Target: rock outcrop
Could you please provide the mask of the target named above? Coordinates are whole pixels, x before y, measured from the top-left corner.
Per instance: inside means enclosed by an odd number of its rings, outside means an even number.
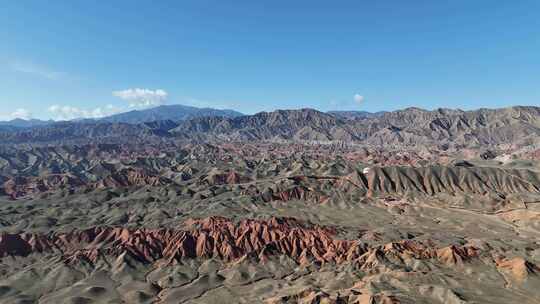
[[[305,226],[296,220],[287,218],[273,218],[269,220],[242,220],[237,223],[221,217],[211,217],[200,220],[191,220],[186,223],[188,229],[182,230],[156,229],[158,230],[101,227],[68,233],[38,234],[11,234],[5,233],[0,236],[0,257],[13,256],[25,256],[31,253],[40,253],[60,251],[66,261],[75,261],[82,258],[95,264],[101,256],[118,256],[126,254],[133,259],[143,263],[163,262],[172,263],[199,257],[216,258],[227,261],[234,261],[243,256],[252,256],[264,262],[269,256],[285,255],[304,265],[332,263],[337,264],[347,262],[355,264],[365,270],[412,258],[419,259],[434,259],[451,266],[459,265],[479,254],[475,247],[452,246],[443,248],[436,248],[409,240],[373,247],[356,240],[342,240],[335,238],[335,231],[331,228],[315,226]]]

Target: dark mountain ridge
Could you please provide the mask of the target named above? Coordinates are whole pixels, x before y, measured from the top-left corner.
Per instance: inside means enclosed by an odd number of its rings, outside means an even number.
[[[280,110],[235,117],[212,116],[198,117],[184,121],[162,120],[137,124],[98,121],[90,122],[63,122],[29,129],[0,131],[0,138],[4,142],[44,142],[52,140],[115,138],[124,138],[129,137],[143,139],[158,137],[164,138],[169,137],[188,140],[216,140],[239,141],[264,140],[309,141],[335,141],[358,142],[374,145],[441,145],[472,146],[505,144],[522,145],[536,143],[540,137],[540,107],[517,107],[497,109],[482,109],[470,111],[447,109],[439,109],[431,111],[413,108],[384,113],[374,116],[349,119],[311,109],[289,110]]]
[[[232,110],[225,109],[225,110],[206,108],[200,108],[176,104],[174,105],[164,105],[144,110],[135,110],[113,115],[99,119],[100,121],[111,122],[129,123],[133,124],[156,121],[163,120],[179,121],[208,116],[233,117],[243,116],[242,113]]]
[[[27,120],[23,119],[18,118],[7,121],[0,121],[0,127],[24,128],[26,128],[38,126],[42,126],[53,123],[55,121],[50,120],[44,121],[45,120],[33,119],[29,119]]]
[[[367,118],[374,117],[378,117],[388,112],[384,111],[375,112],[361,111],[329,111],[325,113],[327,113],[335,116],[341,118],[350,119]]]
[[[164,105],[142,110],[136,110],[128,111],[97,119],[93,119],[89,118],[68,120],[69,122],[90,123],[101,122],[137,124],[164,120],[179,121],[200,117],[210,116],[229,117],[235,117],[242,116],[242,113],[232,110],[225,109],[201,108],[176,104],[171,105]],[[43,126],[54,124],[62,121],[31,119],[27,120],[21,119],[14,119],[9,121],[0,121],[0,130],[19,128],[27,128]]]

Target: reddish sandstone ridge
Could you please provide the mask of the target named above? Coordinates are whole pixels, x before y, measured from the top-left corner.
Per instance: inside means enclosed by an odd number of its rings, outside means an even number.
[[[380,294],[364,293],[358,290],[350,289],[352,290],[343,290],[336,294],[330,294],[323,291],[308,288],[292,295],[280,295],[268,299],[263,303],[270,304],[290,303],[317,304],[338,304],[343,303],[366,304],[399,304],[400,302],[397,298],[391,295]]]
[[[67,233],[37,234],[1,234],[0,239],[0,258],[10,255],[24,256],[34,252],[42,252],[59,251],[68,262],[83,258],[94,263],[102,256],[118,256],[124,253],[143,263],[150,263],[161,260],[170,264],[185,258],[214,257],[227,261],[231,261],[247,255],[255,257],[263,261],[272,255],[287,255],[301,264],[314,263],[318,264],[351,262],[366,270],[394,263],[401,263],[408,259],[435,259],[445,264],[452,265],[460,264],[479,254],[474,247],[452,246],[444,248],[434,248],[415,241],[405,240],[380,246],[371,247],[357,240],[343,240],[335,238],[335,230],[325,227],[305,225],[294,219],[286,218],[272,218],[268,220],[257,220],[247,219],[236,222],[220,217],[211,217],[205,219],[187,221],[185,230],[159,229],[155,230],[145,229],[130,230],[125,228],[100,227]]]
[[[540,268],[528,261],[520,257],[509,258],[498,258],[495,260],[497,268],[502,271],[511,274],[512,278],[518,281],[525,281],[529,276],[534,275],[538,275],[540,272]]]
[[[48,191],[53,189],[70,188],[83,186],[84,182],[75,176],[67,174],[51,174],[44,177],[17,177],[9,179],[1,186],[4,188],[4,193],[14,199],[26,196]]]

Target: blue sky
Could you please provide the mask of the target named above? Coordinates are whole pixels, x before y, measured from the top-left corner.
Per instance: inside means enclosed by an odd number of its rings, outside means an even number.
[[[91,117],[164,103],[235,109],[247,113],[284,108],[312,107],[321,110],[390,110],[413,106],[428,108],[446,107],[466,109],[540,104],[540,1],[303,1],[130,1],[1,1],[0,8],[0,118],[26,117],[49,118]]]

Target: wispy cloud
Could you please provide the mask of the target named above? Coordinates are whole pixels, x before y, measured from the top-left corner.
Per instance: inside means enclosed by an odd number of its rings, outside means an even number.
[[[143,109],[167,103],[168,94],[165,90],[159,89],[154,90],[135,88],[112,92],[112,95],[128,102],[128,104],[121,105],[107,104],[109,105],[92,108],[83,108],[76,106],[61,104],[55,104],[51,105],[46,109],[50,117],[55,120],[92,119],[97,119],[124,112],[134,108]],[[182,97],[182,104],[200,107],[204,107],[228,109],[235,108],[231,102],[211,102],[190,97]],[[33,115],[25,109],[20,108],[10,114],[0,115],[0,120],[8,120],[16,118],[31,119]]]
[[[152,90],[148,89],[134,88],[117,91],[113,91],[112,95],[128,102],[128,106],[122,106],[118,107],[111,104],[104,107],[99,107],[92,109],[84,109],[77,107],[66,105],[53,105],[48,108],[48,110],[56,120],[69,120],[83,118],[91,118],[95,119],[104,117],[119,113],[124,112],[130,108],[138,108],[142,109],[161,105],[167,102],[168,93],[161,89]]]
[[[32,113],[28,110],[24,108],[18,108],[13,111],[14,112],[9,113],[3,112],[5,113],[0,113],[0,121],[6,121],[16,119],[23,119],[27,120],[32,118],[33,117]]]
[[[10,114],[10,118],[13,119],[18,119],[16,118],[23,119],[27,120],[31,118],[32,118],[32,113],[26,109],[22,108],[19,108]]]
[[[65,73],[54,70],[48,67],[31,62],[15,61],[10,64],[12,70],[21,73],[29,74],[51,80],[56,80],[64,76]]]
[[[354,101],[359,104],[362,104],[364,102],[365,98],[365,97],[359,94],[355,94],[353,97]]]
[[[166,103],[168,97],[168,93],[162,89],[158,89],[154,90],[137,88],[133,88],[131,89],[121,90],[112,92],[112,96],[118,97],[128,102],[129,102],[129,107],[141,108],[158,106]]]
[[[339,99],[334,99],[330,100],[329,104],[333,110],[342,109],[354,109],[358,107],[358,105],[363,105],[365,100],[364,96],[357,93],[352,96],[352,99],[341,100]]]
[[[110,104],[104,107],[99,107],[92,109],[82,109],[77,107],[65,105],[64,106],[58,105],[53,105],[48,108],[48,110],[53,116],[55,120],[69,120],[81,118],[100,118],[122,112],[122,109]]]

